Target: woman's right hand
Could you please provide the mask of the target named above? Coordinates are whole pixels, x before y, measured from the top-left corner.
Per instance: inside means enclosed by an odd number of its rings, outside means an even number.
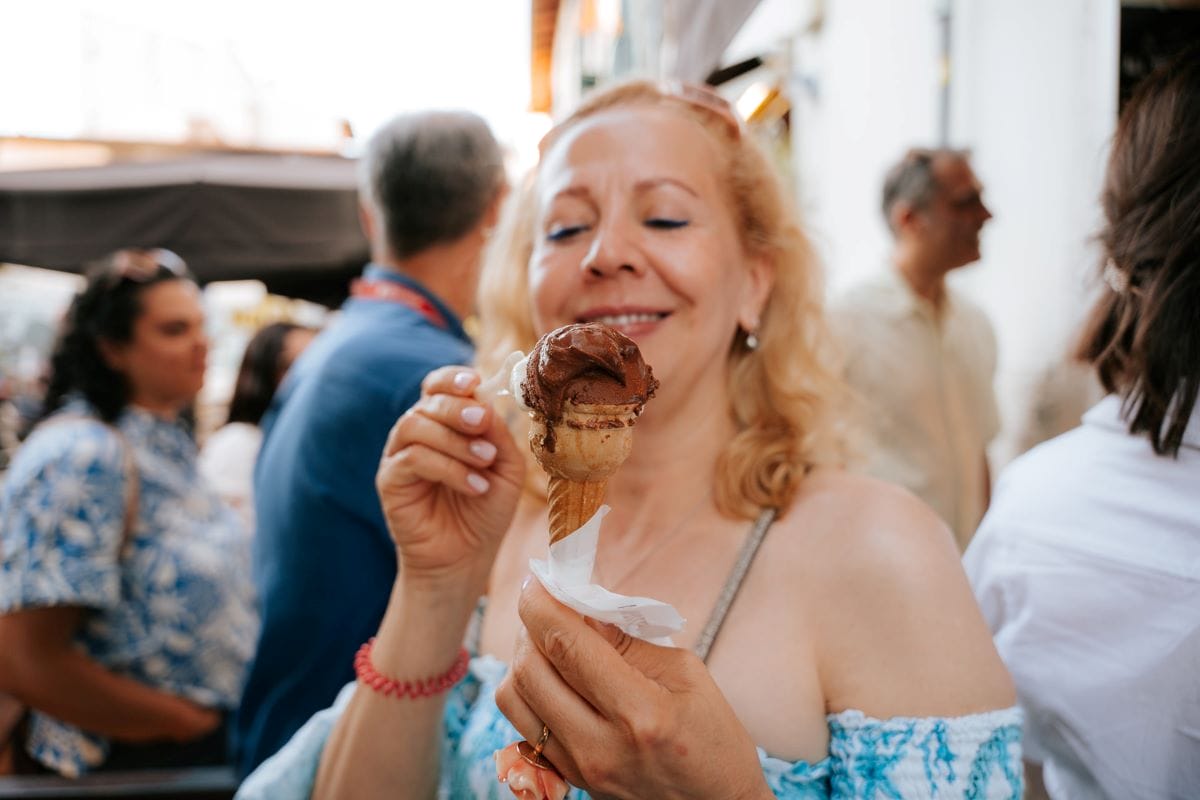
[[[387,524],[397,547],[405,580],[485,579],[501,539],[511,523],[524,479],[525,461],[509,431],[490,405],[475,398],[473,393],[481,376],[471,368],[452,366],[433,371],[423,380],[421,399],[396,422],[388,438],[376,480]]]

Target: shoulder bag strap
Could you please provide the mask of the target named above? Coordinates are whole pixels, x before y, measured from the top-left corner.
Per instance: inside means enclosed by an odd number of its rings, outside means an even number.
[[[132,446],[124,435],[114,424],[110,426],[122,443],[124,455],[123,459],[126,483],[125,494],[125,509],[121,541],[118,551],[118,561],[120,561],[123,552],[131,540],[134,531],[136,527],[140,495],[140,479]]]

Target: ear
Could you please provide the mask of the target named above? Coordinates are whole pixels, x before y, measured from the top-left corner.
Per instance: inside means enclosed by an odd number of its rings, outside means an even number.
[[[374,247],[376,222],[375,215],[366,203],[360,201],[358,205],[358,215],[361,228],[370,246]]]
[[[752,332],[758,329],[774,280],[774,268],[765,256],[751,256],[748,261],[748,278],[743,287],[738,316],[739,325],[747,332]]]
[[[899,202],[893,206],[891,214],[892,228],[897,236],[903,233],[919,230],[923,223],[921,212],[908,202]]]
[[[101,357],[109,368],[119,373],[124,374],[127,361],[125,354],[126,348],[107,339],[99,338],[97,341],[97,347]]]

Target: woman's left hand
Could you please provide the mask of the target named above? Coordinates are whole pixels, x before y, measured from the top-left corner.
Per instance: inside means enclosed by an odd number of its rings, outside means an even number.
[[[543,752],[567,780],[596,797],[639,798],[772,798],[763,778],[754,743],[700,660],[688,650],[653,645],[628,636],[615,627],[585,619],[552,599],[536,580],[531,580],[522,591],[519,610],[525,629],[519,639],[511,671],[496,693],[499,708],[529,742],[537,741],[545,724],[551,732]]]

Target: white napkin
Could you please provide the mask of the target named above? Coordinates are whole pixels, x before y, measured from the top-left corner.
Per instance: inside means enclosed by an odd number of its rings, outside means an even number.
[[[602,504],[593,517],[575,532],[550,546],[548,562],[531,558],[530,569],[547,591],[560,602],[587,617],[615,625],[629,635],[661,645],[673,645],[670,635],[682,631],[685,621],[673,606],[658,600],[616,594],[591,581],[602,521],[610,508]]]
[[[618,627],[627,634],[656,644],[673,645],[670,635],[682,631],[685,621],[673,606],[654,599],[615,594],[592,582],[592,576],[602,520],[611,508],[602,504],[591,519],[575,532],[549,547],[549,561],[531,559],[529,567],[547,591],[560,602],[583,615]],[[510,354],[497,372],[482,382],[475,390],[476,397],[495,403],[499,397],[512,397],[519,408],[527,412],[520,387],[525,375],[527,357],[520,350]]]

